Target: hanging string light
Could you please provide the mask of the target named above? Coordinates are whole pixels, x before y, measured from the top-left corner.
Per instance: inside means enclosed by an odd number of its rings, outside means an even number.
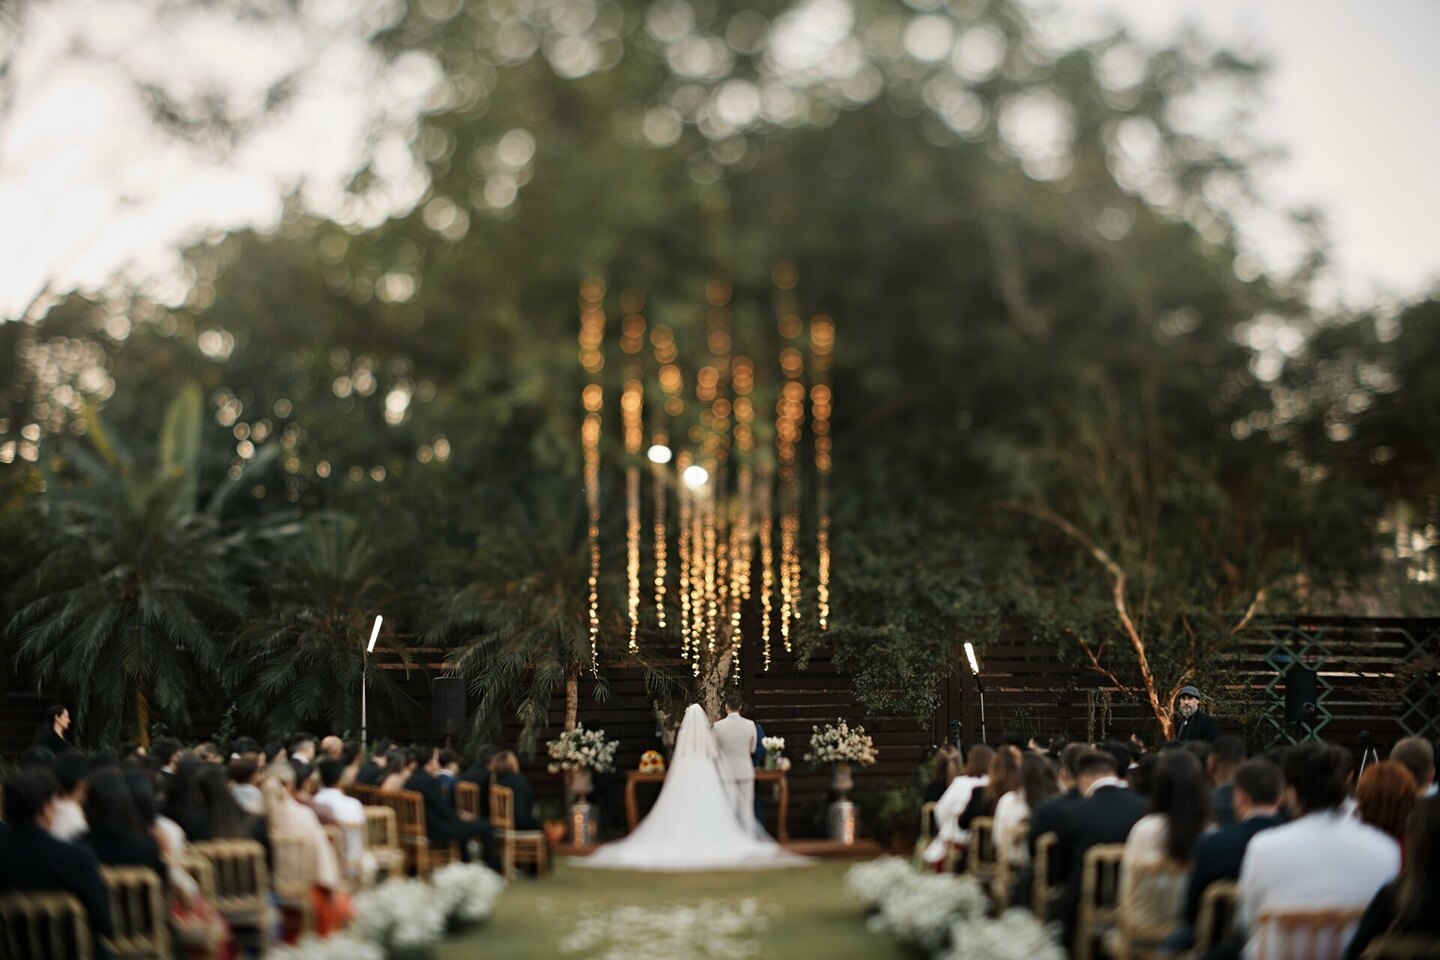
[[[683,377],[675,363],[678,355],[672,332],[668,326],[658,325],[651,331],[651,340],[659,373],[659,383],[667,400],[653,409],[652,442],[648,456],[652,469],[654,509],[655,604],[658,627],[663,631],[667,626],[665,599],[666,595],[668,547],[666,520],[668,497],[667,466],[673,458],[665,419],[677,417],[683,412]],[[682,589],[682,599],[688,601],[688,596]],[[681,625],[688,631],[688,622]],[[682,521],[682,531],[687,530]],[[683,496],[683,487],[678,491]]]
[[[801,590],[801,566],[799,556],[800,501],[800,471],[798,457],[801,442],[804,404],[804,359],[801,351],[795,344],[803,334],[803,323],[798,313],[798,301],[788,290],[799,277],[792,272],[776,280],[782,291],[777,303],[779,310],[779,332],[784,345],[779,358],[784,380],[777,399],[776,424],[781,550],[778,575],[781,594],[780,627],[782,640],[787,653],[793,651],[791,635],[792,622],[800,618]],[[784,285],[784,280],[791,280],[789,288]]]
[[[677,487],[679,506],[679,546],[680,568],[678,589],[681,607],[682,659],[688,659],[691,653],[692,639],[692,610],[693,558],[693,494],[688,484],[682,481]],[[677,459],[677,474],[683,478],[691,466],[691,454],[684,450]]]
[[[583,388],[582,399],[586,414],[582,426],[583,467],[588,515],[588,541],[590,560],[588,583],[588,629],[590,645],[592,675],[598,675],[599,665],[598,647],[599,625],[598,602],[598,583],[600,568],[599,526],[601,517],[599,472],[600,458],[601,412],[603,408],[603,389],[599,381],[604,366],[603,345],[605,320],[602,302],[605,290],[604,282],[590,277],[580,285],[580,361],[592,381]]]
[[[833,467],[830,425],[832,395],[830,379],[835,332],[834,321],[828,316],[820,315],[812,318],[810,330],[812,381],[811,395],[812,427],[815,449],[817,529],[817,619],[820,630],[828,630],[830,611],[830,547],[829,480]]]

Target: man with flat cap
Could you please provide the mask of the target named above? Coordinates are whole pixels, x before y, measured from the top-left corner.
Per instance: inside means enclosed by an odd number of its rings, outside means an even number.
[[[1219,725],[1215,719],[1200,709],[1201,693],[1195,686],[1187,685],[1180,690],[1178,697],[1178,705],[1180,721],[1175,738],[1181,741],[1201,740],[1212,743],[1220,736]]]

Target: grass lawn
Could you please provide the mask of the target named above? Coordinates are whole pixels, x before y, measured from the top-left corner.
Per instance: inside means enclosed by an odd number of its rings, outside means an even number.
[[[444,942],[435,951],[436,960],[471,958],[582,958],[586,960],[766,960],[818,958],[834,960],[900,960],[905,956],[889,937],[867,931],[861,909],[843,890],[843,875],[850,864],[830,861],[800,868],[721,873],[667,874],[575,869],[561,859],[555,873],[538,882],[526,878],[513,883],[502,896],[491,919],[474,933]]]

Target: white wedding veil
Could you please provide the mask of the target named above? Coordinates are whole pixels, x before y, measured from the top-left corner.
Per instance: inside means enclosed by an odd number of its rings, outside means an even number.
[[[681,725],[677,734],[672,759],[672,763],[686,757],[700,757],[715,758],[719,756],[718,743],[705,710],[698,704],[691,704],[684,714]]]

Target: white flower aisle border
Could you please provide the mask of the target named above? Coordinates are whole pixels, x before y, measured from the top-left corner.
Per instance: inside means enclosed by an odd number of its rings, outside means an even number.
[[[933,957],[937,960],[1066,960],[1063,949],[1033,915],[1024,909],[1013,908],[998,918],[988,918],[989,901],[981,885],[971,877],[920,872],[907,861],[896,857],[884,857],[856,866],[847,872],[845,883],[850,894],[867,908],[871,929],[891,935],[917,956]]]
[[[347,932],[323,939],[308,934],[293,946],[275,948],[267,955],[272,960],[376,960],[427,955],[430,945],[439,941],[449,931],[478,923],[492,915],[494,904],[506,883],[497,873],[482,865],[457,863],[435,870],[428,881],[395,878],[354,897],[355,918]]]
[[[582,955],[591,960],[738,960],[759,955],[761,947],[758,937],[770,926],[770,911],[754,898],[746,898],[737,902],[706,900],[693,904],[668,904],[662,911],[649,907],[582,904],[572,929],[560,940],[559,949],[563,955]]]

